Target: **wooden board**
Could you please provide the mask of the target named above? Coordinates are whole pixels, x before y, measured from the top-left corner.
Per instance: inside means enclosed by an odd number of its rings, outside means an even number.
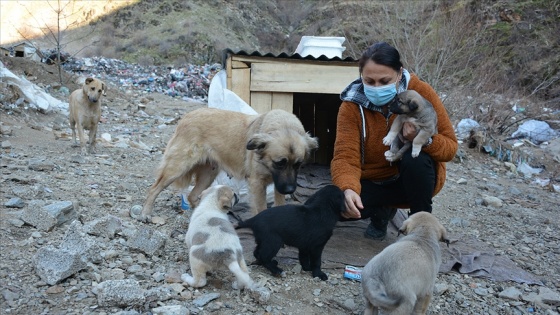
[[[244,101],[248,104],[250,104],[251,97],[250,92],[250,69],[246,67],[241,69],[232,69],[232,77],[230,90],[236,94]]]
[[[272,93],[272,109],[280,109],[293,113],[293,93],[282,93],[274,92],[276,93]]]
[[[331,66],[327,64],[319,65],[294,64],[290,63],[255,63],[251,65],[251,83],[250,88],[251,92],[261,91],[282,92],[317,93],[338,94],[351,82],[359,76],[357,67],[353,66]]]
[[[252,108],[260,114],[266,113],[272,109],[272,93],[266,92],[251,92],[251,100],[249,104],[250,104]]]

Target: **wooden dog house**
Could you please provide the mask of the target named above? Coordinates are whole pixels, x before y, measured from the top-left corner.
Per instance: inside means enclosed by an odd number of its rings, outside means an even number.
[[[351,58],[342,59],[338,57],[328,58],[323,55],[319,57],[308,56],[302,57],[298,54],[288,55],[284,53],[277,55],[270,54],[262,55],[256,51],[250,54],[243,51],[235,52],[229,49],[224,51],[223,63],[227,73],[227,88],[235,93],[260,114],[273,109],[281,109],[294,113],[302,122],[305,128],[310,134],[319,138],[319,148],[315,154],[312,162],[323,165],[329,165],[333,155],[333,150],[336,132],[336,121],[339,107],[341,103],[340,94],[345,87],[359,76],[358,62]]]

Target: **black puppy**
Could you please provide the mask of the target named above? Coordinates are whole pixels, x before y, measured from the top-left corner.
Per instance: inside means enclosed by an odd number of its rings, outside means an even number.
[[[292,204],[274,207],[264,210],[248,220],[239,223],[236,229],[243,228],[252,228],[256,243],[254,255],[258,263],[270,270],[274,276],[281,276],[283,271],[277,266],[278,262],[273,259],[284,244],[298,248],[299,252],[299,260],[303,270],[312,272],[312,277],[318,277],[322,280],[327,280],[328,276],[321,270],[321,256],[325,245],[332,235],[334,227],[341,217],[341,213],[346,210],[343,193],[337,186],[327,185],[315,193],[302,205],[296,205]]]

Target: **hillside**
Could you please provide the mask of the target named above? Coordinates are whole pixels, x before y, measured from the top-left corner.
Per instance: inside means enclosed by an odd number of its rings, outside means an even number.
[[[77,5],[64,9],[77,11],[64,16],[64,20],[72,19],[82,27],[75,29],[63,28],[62,50],[78,56],[102,56],[149,65],[179,65],[187,63],[199,64],[221,62],[221,51],[226,48],[275,53],[293,53],[303,35],[346,37],[344,57],[358,58],[363,49],[376,40],[386,40],[400,49],[407,67],[415,72],[439,90],[449,90],[459,86],[490,93],[507,93],[515,98],[537,97],[544,105],[558,108],[560,93],[560,55],[556,53],[560,48],[560,0],[502,1],[479,0],[415,1],[381,1],[377,2],[341,0],[329,1],[301,0],[202,0],[184,1],[174,0],[110,1],[91,1],[92,6]],[[52,14],[54,1],[46,2],[52,6],[35,12],[29,1],[13,1],[27,6],[27,14],[20,17],[23,22],[14,27],[39,35],[36,24],[46,19],[37,19],[38,15]],[[36,42],[43,48],[54,48],[53,39],[35,38]],[[2,20],[7,21],[10,10],[2,10]],[[6,2],[2,2],[3,8],[8,8]]]

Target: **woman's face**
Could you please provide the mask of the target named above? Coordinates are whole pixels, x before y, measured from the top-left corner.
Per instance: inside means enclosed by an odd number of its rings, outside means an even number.
[[[371,60],[368,60],[365,64],[362,70],[362,79],[363,83],[367,85],[376,87],[394,83],[396,82],[399,76],[399,72],[388,66],[378,64]]]

